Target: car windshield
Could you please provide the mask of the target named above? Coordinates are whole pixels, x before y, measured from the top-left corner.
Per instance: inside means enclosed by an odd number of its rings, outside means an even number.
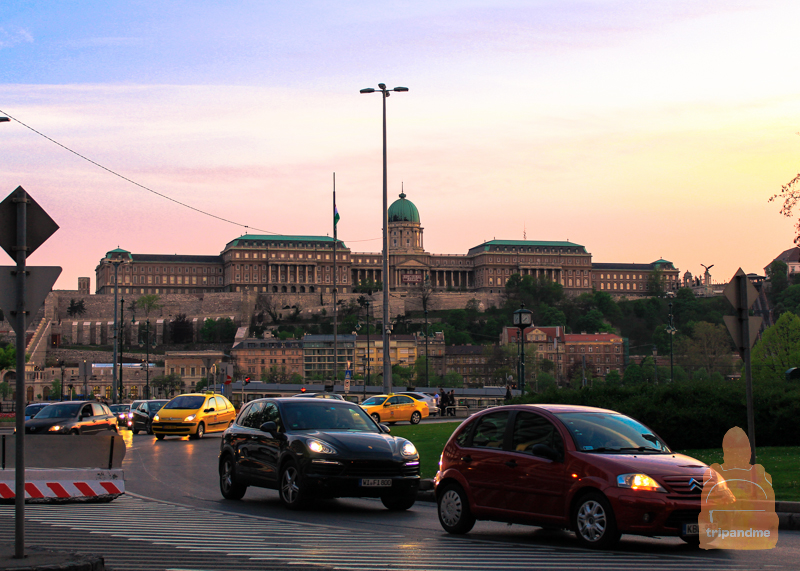
[[[29,405],[25,410],[25,416],[34,416],[38,412],[47,406],[47,405],[41,406],[43,405]]]
[[[148,407],[151,412],[154,411],[158,412],[157,411],[164,407],[164,406],[168,401],[164,400],[161,400],[157,401],[149,401]]]
[[[36,416],[37,420],[45,418],[70,418],[76,416],[78,412],[83,405],[82,403],[73,403],[71,404],[53,404],[42,409]]]
[[[383,403],[386,399],[386,397],[379,397],[375,396],[377,397],[372,397],[368,399],[361,403],[363,407],[364,406],[374,406],[383,404]]]
[[[286,430],[343,430],[359,432],[381,432],[369,416],[361,408],[354,406],[339,406],[326,403],[324,399],[283,403],[282,414]]]
[[[179,396],[167,403],[163,408],[168,409],[177,409],[196,410],[203,406],[205,400],[205,396]]]
[[[112,412],[115,413],[128,412],[131,406],[127,405],[110,405],[109,407]]]
[[[595,413],[572,412],[555,414],[564,423],[572,436],[578,451],[591,452],[627,453],[634,452],[671,453],[669,447],[640,422],[621,414],[613,413]]]

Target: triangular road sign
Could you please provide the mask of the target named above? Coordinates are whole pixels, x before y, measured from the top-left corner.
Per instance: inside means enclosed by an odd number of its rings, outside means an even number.
[[[42,305],[55,282],[62,271],[61,267],[41,266],[43,267],[25,267],[28,274],[26,278],[25,305],[25,328],[26,330],[33,317]],[[0,307],[12,318],[8,320],[16,331],[17,327],[16,312],[17,301],[16,288],[16,266],[0,266]]]
[[[727,286],[723,289],[723,294],[736,309],[749,309],[755,302],[758,297],[758,291],[749,279],[746,280],[746,275],[740,267]],[[747,298],[746,300],[747,306],[743,308],[741,307],[740,290],[742,282],[746,290]],[[745,278],[744,280],[736,279],[741,277]]]

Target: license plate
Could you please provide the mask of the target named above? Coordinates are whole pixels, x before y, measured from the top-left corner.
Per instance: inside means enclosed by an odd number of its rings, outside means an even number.
[[[363,487],[392,487],[392,479],[361,479],[360,484]]]
[[[683,535],[699,535],[699,523],[692,523],[690,524],[683,524]]]

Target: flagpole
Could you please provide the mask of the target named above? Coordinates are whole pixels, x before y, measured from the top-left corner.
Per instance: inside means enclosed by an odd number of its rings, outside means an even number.
[[[333,233],[334,242],[333,249],[333,316],[334,354],[333,379],[332,392],[335,392],[335,386],[338,376],[338,340],[337,307],[337,224],[336,216],[337,214],[336,207],[335,178],[335,171],[333,174]]]

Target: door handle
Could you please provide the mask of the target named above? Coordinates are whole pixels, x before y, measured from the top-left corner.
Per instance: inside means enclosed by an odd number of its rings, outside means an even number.
[[[468,455],[461,458],[461,461],[468,463],[472,462],[472,460],[471,456]]]
[[[517,467],[517,464],[515,460],[512,460],[505,462],[505,465],[511,468],[513,468]]]

